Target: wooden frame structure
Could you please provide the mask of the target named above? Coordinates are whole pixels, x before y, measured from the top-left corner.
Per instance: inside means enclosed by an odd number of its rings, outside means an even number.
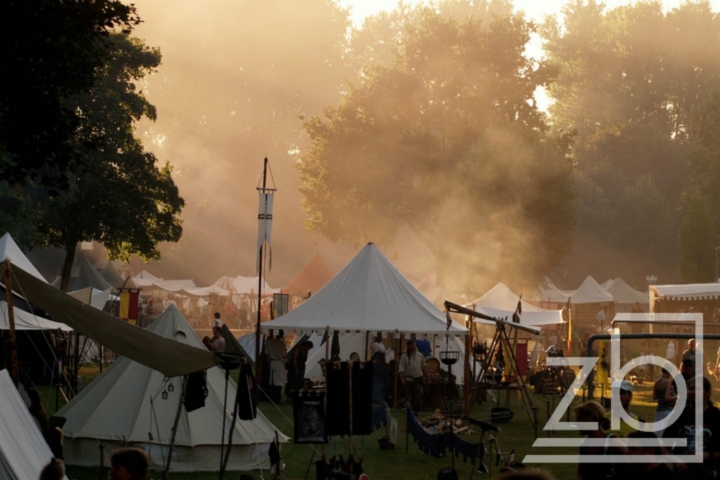
[[[537,422],[532,410],[531,401],[526,385],[525,378],[520,373],[513,343],[517,343],[517,334],[518,330],[538,335],[538,331],[533,328],[495,318],[445,300],[446,314],[457,313],[494,322],[496,326],[496,330],[477,379],[475,387],[470,395],[466,397],[463,412],[463,417],[467,417],[473,404],[477,402],[479,394],[483,390],[481,386],[490,365],[492,359],[497,351],[501,348],[505,353],[505,357],[517,380],[517,385],[499,386],[492,389],[509,391],[514,390],[520,393],[523,405],[532,425],[537,439]],[[469,361],[469,349],[466,348],[466,355],[465,362],[467,367]],[[508,326],[515,334],[513,339],[509,336],[507,328]]]

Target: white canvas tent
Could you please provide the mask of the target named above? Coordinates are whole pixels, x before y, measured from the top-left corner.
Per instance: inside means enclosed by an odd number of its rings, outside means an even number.
[[[65,435],[64,452],[67,465],[98,466],[100,458],[97,440],[105,442],[106,466],[113,451],[126,445],[142,448],[149,454],[153,468],[160,469],[164,466],[181,391],[182,377],[170,378],[166,384],[163,374],[122,357],[55,415],[68,419],[63,428]],[[236,384],[231,381],[228,388],[229,407],[223,411],[224,373],[218,366],[207,370],[208,395],[204,407],[189,413],[183,407],[170,471],[211,471],[219,469],[221,434],[224,414],[228,432],[232,411],[232,400],[236,396]],[[245,471],[258,468],[269,468],[268,448],[275,435],[276,429],[260,411],[254,421],[237,421],[228,471]],[[204,347],[176,306],[171,306],[147,329],[157,334],[197,348]],[[168,398],[164,401],[160,395],[163,390],[168,392]],[[173,392],[169,392],[167,384],[174,384]],[[281,442],[288,438],[280,433]]]
[[[512,316],[516,309],[520,297],[513,293],[504,283],[499,283],[484,295],[473,302],[473,306],[475,310],[484,314],[495,318],[512,320]],[[562,310],[549,310],[541,308],[526,302],[522,301],[522,312],[520,316],[520,324],[528,326],[538,326],[558,324],[563,323]],[[479,323],[486,323],[486,321],[479,321]]]
[[[605,290],[596,282],[592,276],[588,276],[571,297],[571,302],[573,305],[602,303],[612,303],[615,301],[612,295]]]
[[[427,334],[446,334],[447,325],[445,314],[434,305],[407,280],[374,244],[370,243],[326,285],[297,308],[277,319],[262,325],[264,331],[275,329],[294,330],[298,332],[320,332],[328,328],[333,331],[392,332]],[[467,329],[452,321],[449,330],[450,334],[467,335]]]
[[[5,233],[0,239],[0,262],[8,259],[14,264],[43,282],[48,283],[45,279],[25,255],[12,238],[9,233]]]
[[[639,303],[646,312],[649,301],[649,295],[646,293],[640,292],[632,288],[624,281],[618,277],[605,287],[605,290],[613,296],[616,304],[616,311],[629,311],[635,303]]]
[[[702,284],[664,285],[651,285],[649,289],[650,311],[655,311],[655,304],[659,301],[682,301],[686,302],[699,301],[715,301],[720,300],[720,283],[706,283]]]
[[[366,333],[354,333],[339,334],[340,356],[341,361],[347,361],[352,353],[357,353],[363,361],[365,360],[366,342]],[[326,358],[326,349],[324,345],[319,349],[319,342],[313,342],[314,348],[313,353],[309,353],[306,363],[305,379],[324,380],[321,367],[319,361]],[[319,339],[322,341],[322,336],[318,334]],[[372,344],[372,338],[368,341]],[[332,342],[332,339],[327,340]]]
[[[0,375],[0,476],[3,480],[26,480],[39,478],[43,467],[54,457],[43,436],[16,388],[7,370],[1,370]]]
[[[72,331],[72,328],[62,323],[55,322],[32,314],[32,313],[13,307],[15,327],[16,330],[53,330]],[[9,330],[8,304],[4,301],[0,301],[0,330]]]

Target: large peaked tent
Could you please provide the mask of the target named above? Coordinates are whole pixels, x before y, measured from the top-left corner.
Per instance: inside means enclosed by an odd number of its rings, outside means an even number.
[[[615,300],[612,295],[605,290],[596,282],[592,276],[588,276],[574,293],[571,297],[571,302],[576,305],[581,304],[609,303],[613,303]]]
[[[278,319],[262,324],[263,330],[280,329],[294,330],[300,332],[320,331],[326,329],[344,331],[399,332],[403,333],[436,334],[446,333],[447,325],[445,314],[441,311],[406,279],[374,244],[370,243],[329,282],[301,305]],[[453,321],[449,327],[449,334],[466,335],[468,330]]]
[[[38,479],[44,466],[52,459],[53,455],[37,425],[28,410],[13,382],[7,370],[1,370],[0,375],[0,476],[3,480],[17,480]]]
[[[97,466],[99,461],[98,439],[105,443],[105,455],[109,458],[114,450],[127,445],[142,448],[150,455],[152,467],[159,469],[164,467],[173,424],[181,394],[182,377],[175,377],[165,381],[163,374],[122,357],[55,415],[66,418],[64,452],[68,465]],[[204,407],[189,413],[183,408],[178,428],[171,471],[206,471],[217,470],[219,464],[222,426],[224,413],[228,432],[236,389],[235,383],[231,381],[228,387],[229,408],[224,410],[224,372],[218,367],[207,369],[207,384],[209,393]],[[236,422],[232,453],[227,470],[244,471],[259,468],[269,468],[268,448],[275,437],[276,428],[259,411],[256,420]],[[175,306],[171,306],[147,329],[154,333],[202,349],[202,344],[186,320]],[[162,400],[161,391],[168,391],[168,399]],[[169,392],[168,384],[174,384],[173,392]],[[286,436],[279,434],[281,441],[286,441]]]

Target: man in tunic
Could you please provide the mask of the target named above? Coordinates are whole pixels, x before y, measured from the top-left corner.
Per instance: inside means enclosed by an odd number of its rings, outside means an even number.
[[[400,382],[404,388],[407,403],[414,412],[418,412],[421,405],[423,393],[423,379],[427,380],[427,372],[425,358],[418,350],[414,340],[407,341],[407,349],[401,358],[398,367],[398,373],[400,377]]]
[[[287,361],[287,349],[284,338],[284,330],[279,330],[278,335],[274,338],[268,340],[266,348],[266,354],[270,362],[270,376],[269,380],[270,390],[270,396],[273,401],[277,403],[281,401],[282,389],[285,385],[287,381],[286,365]]]

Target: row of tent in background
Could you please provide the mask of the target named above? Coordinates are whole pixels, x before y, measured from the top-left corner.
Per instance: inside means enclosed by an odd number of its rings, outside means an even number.
[[[649,293],[637,291],[620,278],[600,284],[589,275],[576,290],[560,290],[549,280],[535,292],[524,292],[523,311],[528,312],[540,309],[557,311],[570,304],[572,308],[573,318],[581,322],[595,320],[598,311],[603,308],[608,319],[616,313],[630,312],[637,303],[643,312],[664,311],[675,311],[679,308],[675,301],[685,302],[695,300],[699,302],[720,299],[720,284],[666,285],[651,285]],[[172,280],[159,278],[144,270],[127,279],[120,274],[115,262],[107,262],[101,271],[91,264],[87,257],[80,251],[73,266],[69,291],[77,291],[91,287],[99,291],[105,291],[112,287],[143,288],[143,294],[165,296],[174,294],[192,298],[207,298],[212,295],[223,297],[231,295],[253,295],[258,289],[258,278],[241,276],[234,277],[224,276],[208,287],[197,287],[192,279]],[[446,299],[459,303],[503,310],[514,310],[513,302],[517,306],[517,295],[501,282],[483,296],[471,302],[463,301],[448,295],[435,283],[434,276],[430,275],[414,285],[438,306]],[[317,293],[334,275],[317,251],[307,264],[290,282],[280,289],[273,288],[265,282],[262,293],[268,295],[282,291],[293,296],[306,296],[309,292]],[[0,239],[0,248],[7,249],[6,245],[14,245],[16,256],[21,255],[27,264],[32,265],[7,234]],[[56,279],[52,284],[59,287],[60,279]],[[40,279],[40,273],[33,267]],[[665,308],[659,308],[664,302]]]

